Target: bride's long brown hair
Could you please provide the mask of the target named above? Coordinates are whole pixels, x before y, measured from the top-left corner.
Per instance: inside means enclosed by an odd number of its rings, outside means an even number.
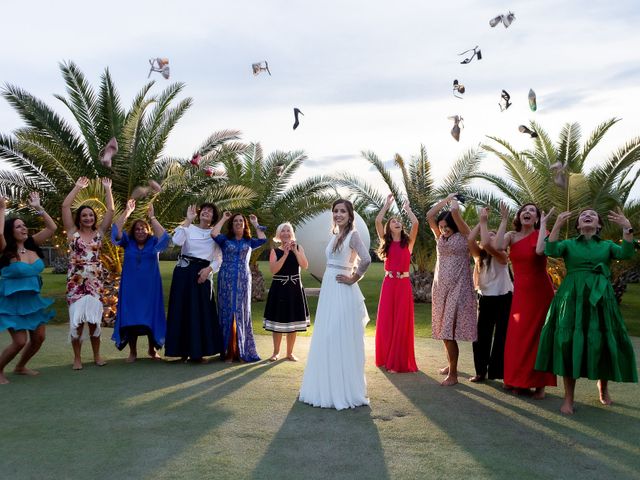
[[[346,227],[341,231],[339,229],[333,220],[332,216],[332,233],[339,235],[334,245],[333,250],[334,253],[340,250],[344,241],[346,237],[354,227],[354,222],[355,220],[353,204],[349,200],[343,199],[339,199],[333,202],[331,210],[332,214],[336,206],[340,204],[344,204],[348,213],[349,219]]]

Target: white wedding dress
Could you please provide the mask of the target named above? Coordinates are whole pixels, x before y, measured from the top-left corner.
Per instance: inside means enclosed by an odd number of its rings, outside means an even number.
[[[337,236],[333,237],[326,249],[327,265],[322,281],[309,354],[299,395],[299,400],[317,407],[341,409],[350,408],[369,404],[366,389],[364,339],[364,329],[369,320],[363,296],[357,283],[350,285],[338,283],[335,277],[340,274],[350,275],[353,270],[356,257],[361,258],[356,271],[362,275],[371,262],[370,256],[357,231],[352,231],[346,237],[340,250],[336,252],[332,252]]]

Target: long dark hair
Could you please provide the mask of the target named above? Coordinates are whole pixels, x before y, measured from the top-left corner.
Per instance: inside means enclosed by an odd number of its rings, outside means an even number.
[[[97,229],[98,217],[94,209],[91,207],[87,205],[83,205],[78,208],[78,209],[75,214],[74,221],[74,223],[77,229],[80,229],[80,224],[81,214],[83,210],[88,209],[92,211],[94,215],[94,223],[91,227],[93,231]]]
[[[346,228],[340,233],[334,245],[333,250],[334,253],[340,250],[344,241],[344,240],[354,227],[355,217],[353,205],[349,200],[343,199],[339,199],[333,202],[331,210],[332,214],[335,207],[340,204],[344,204],[349,215],[349,219]],[[335,224],[332,219],[332,232],[335,234],[339,232],[339,230]]]
[[[6,245],[1,257],[0,258],[0,268],[3,268],[11,263],[11,260],[20,258],[17,249],[17,244],[13,233],[15,221],[19,220],[23,221],[20,217],[15,217],[6,220],[4,228],[4,234]],[[40,248],[35,242],[31,236],[28,236],[24,244],[24,248],[35,252],[40,258],[44,258],[44,254]]]
[[[390,223],[393,218],[387,221],[384,227],[384,234],[380,242],[380,244],[376,252],[379,258],[383,260],[387,258],[388,252],[393,240],[392,234],[390,228]],[[401,248],[407,248],[409,244],[410,238],[403,228],[400,235],[400,244]]]
[[[437,216],[436,221],[437,226],[440,222],[440,221],[444,220],[449,228],[450,229],[455,233],[459,232],[458,226],[456,224],[451,213],[451,211],[443,211]]]
[[[520,215],[524,209],[526,207],[530,205],[535,207],[537,216],[537,220],[534,225],[534,230],[539,230],[540,226],[540,218],[541,214],[540,210],[536,204],[532,203],[526,203],[519,208],[513,221],[513,226],[518,233],[522,228],[522,224],[520,220]]]
[[[239,213],[234,213],[230,218],[227,224],[227,238],[231,239],[235,237],[233,229],[233,220],[238,216],[243,217],[244,223],[243,238],[248,240],[251,239],[251,232],[247,218],[243,214]]]

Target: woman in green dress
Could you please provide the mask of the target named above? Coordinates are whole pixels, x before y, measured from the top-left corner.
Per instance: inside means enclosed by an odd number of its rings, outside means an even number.
[[[563,414],[574,414],[574,392],[577,378],[584,377],[598,381],[600,402],[606,406],[612,403],[608,390],[608,381],[638,382],[634,352],[611,285],[609,265],[611,261],[631,258],[634,252],[633,243],[633,230],[629,221],[622,213],[609,211],[608,220],[623,227],[623,241],[621,245],[609,240],[602,240],[598,235],[602,227],[602,220],[594,209],[584,209],[579,214],[575,225],[579,235],[575,238],[558,241],[560,231],[571,215],[570,211],[560,213],[546,243],[545,252],[547,256],[564,258],[567,273],[550,306],[542,332],[535,366],[536,370],[552,372],[563,377],[565,392],[564,401],[560,409]]]

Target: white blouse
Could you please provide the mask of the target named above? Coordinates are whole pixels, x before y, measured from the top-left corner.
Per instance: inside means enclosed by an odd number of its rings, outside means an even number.
[[[482,261],[483,268],[479,270],[476,265],[477,273],[477,292],[484,296],[497,296],[504,295],[513,291],[513,285],[508,268],[508,264],[503,264],[494,259],[487,265],[486,259]]]
[[[174,244],[181,247],[181,254],[210,261],[214,273],[218,272],[222,263],[222,252],[220,248],[211,236],[211,229],[204,229],[194,225],[189,225],[188,227],[178,226],[175,230],[172,239]]]

